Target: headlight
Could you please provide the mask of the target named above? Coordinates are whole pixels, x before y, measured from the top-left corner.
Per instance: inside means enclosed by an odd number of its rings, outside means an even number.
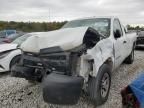
[[[1,59],[7,56],[11,51],[8,51],[0,53],[0,59]]]

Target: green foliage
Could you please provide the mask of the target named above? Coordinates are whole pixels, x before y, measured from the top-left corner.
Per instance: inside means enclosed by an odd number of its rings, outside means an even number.
[[[36,32],[49,31],[58,29],[62,27],[66,22],[67,21],[61,22],[41,22],[43,23],[37,22],[21,22],[9,21],[11,22],[4,21],[0,21],[0,30],[9,29],[13,29],[26,32]]]
[[[144,31],[144,26],[142,27],[138,26],[134,27],[129,25],[127,25],[127,29],[130,30],[140,30]]]
[[[35,32],[50,31],[55,30],[61,28],[66,22],[67,21],[61,22],[41,22],[43,23],[37,22],[21,22],[9,21],[11,22],[5,21],[0,21],[0,31],[6,29],[14,29],[19,31],[30,32]],[[128,25],[127,26],[128,30],[144,30],[144,27],[137,26],[135,27]]]

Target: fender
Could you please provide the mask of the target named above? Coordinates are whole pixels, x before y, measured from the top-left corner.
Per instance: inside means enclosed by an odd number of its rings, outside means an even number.
[[[80,71],[80,75],[84,77],[87,77],[85,76],[87,72],[87,76],[89,74],[88,70],[85,69],[89,66],[86,67],[87,62],[86,64],[86,62],[84,64],[84,61],[89,61],[91,60],[95,61],[93,63],[93,72],[89,75],[96,77],[98,72],[100,68],[103,64],[109,62],[107,61],[112,60],[110,61],[112,64],[112,71],[114,68],[114,62],[113,43],[111,39],[110,38],[104,39],[100,41],[99,41],[95,47],[87,51],[87,54],[83,55],[82,56],[82,66]]]
[[[11,53],[10,51],[9,55],[5,58],[2,60],[6,62],[3,63],[6,69],[9,70],[11,61],[15,56],[20,55],[21,55],[21,50],[20,49],[15,49],[17,50],[13,50]]]

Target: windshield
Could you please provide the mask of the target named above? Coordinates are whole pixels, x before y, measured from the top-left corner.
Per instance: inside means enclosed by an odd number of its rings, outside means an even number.
[[[93,28],[105,36],[109,36],[110,34],[110,19],[108,18],[94,18],[92,19],[88,19],[74,20],[69,22],[65,24],[62,28],[68,28],[83,27],[92,27]]]
[[[29,37],[32,35],[30,34],[26,34],[16,39],[11,43],[14,43],[20,45]]]

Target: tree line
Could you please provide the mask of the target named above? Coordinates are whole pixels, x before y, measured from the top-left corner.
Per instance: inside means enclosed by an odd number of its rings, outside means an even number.
[[[61,22],[22,22],[8,21],[10,22],[6,21],[0,21],[0,32],[1,30],[10,29],[14,29],[19,31],[30,32],[36,32],[49,31],[58,29],[62,27],[66,22],[67,21]],[[144,30],[144,27],[142,27],[138,26],[134,27],[130,25],[127,25],[128,30]]]
[[[127,25],[127,29],[130,30],[139,30],[144,31],[144,26],[142,27],[138,26],[134,27],[130,25]]]
[[[5,21],[0,21],[0,32],[1,30],[10,29],[14,29],[19,31],[30,32],[36,32],[49,31],[58,29],[62,27],[66,22],[67,21],[61,22],[41,22],[43,23],[37,22],[21,22],[9,21],[11,22]]]

